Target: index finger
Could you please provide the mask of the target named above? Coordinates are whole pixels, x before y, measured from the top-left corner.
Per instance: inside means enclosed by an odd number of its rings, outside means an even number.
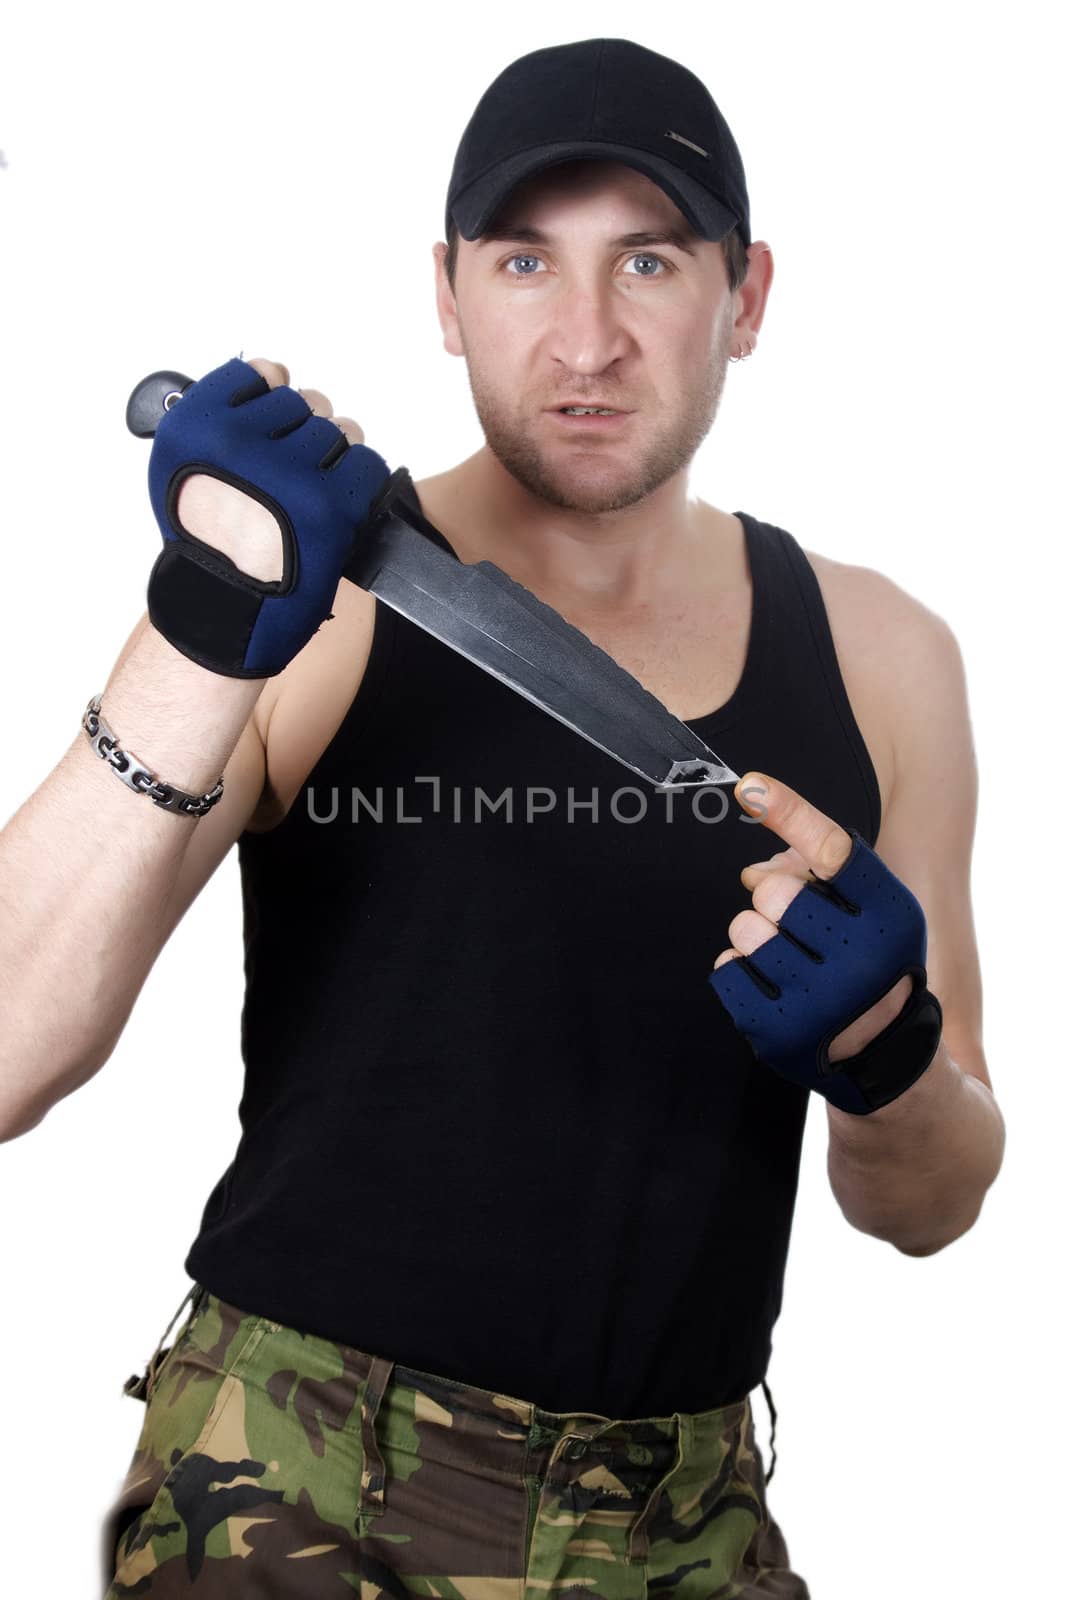
[[[817,876],[824,879],[832,877],[848,859],[853,847],[851,835],[830,817],[785,783],[758,772],[748,772],[742,776],[735,788],[735,795],[746,810],[762,809],[761,823],[787,845],[795,849],[803,863]],[[745,792],[748,788],[763,795],[761,802],[749,801]]]
[[[248,362],[268,383],[272,388],[290,384],[289,370],[284,364],[265,358],[255,358]]]

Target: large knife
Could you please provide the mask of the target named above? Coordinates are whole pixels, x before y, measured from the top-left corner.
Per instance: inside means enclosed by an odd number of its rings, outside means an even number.
[[[342,574],[657,787],[667,789],[735,783],[740,779],[696,734],[607,653],[553,609],[491,562],[461,563],[439,530],[415,508],[418,499],[407,467],[394,470],[353,535],[352,551]],[[163,414],[196,381],[174,371],[159,371],[143,379],[131,392],[126,411],[127,426],[137,437],[152,438]]]

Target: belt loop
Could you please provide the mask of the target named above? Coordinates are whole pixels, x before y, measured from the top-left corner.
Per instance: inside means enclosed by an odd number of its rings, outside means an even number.
[[[385,1510],[385,1466],[376,1434],[377,1415],[394,1367],[394,1360],[375,1355],[372,1360],[360,1399],[362,1459],[359,1517],[378,1515]]]
[[[766,1485],[770,1482],[775,1468],[776,1460],[776,1453],[774,1444],[777,1415],[769,1387],[764,1378],[761,1383],[771,1416],[771,1427],[770,1446],[772,1458],[771,1467],[765,1478]]]
[[[166,1338],[177,1321],[187,1302],[194,1301],[193,1310],[197,1309],[204,1292],[199,1284],[194,1283],[186,1293],[163,1333],[142,1374],[133,1374],[125,1381],[122,1393],[147,1402],[150,1398],[157,1371],[168,1352],[163,1348]]]
[[[693,1423],[690,1414],[673,1413],[678,1424],[677,1435],[677,1446],[674,1461],[649,1493],[646,1503],[630,1529],[627,1551],[627,1560],[629,1564],[648,1561],[648,1524],[658,1505],[668,1482],[679,1470],[688,1456],[692,1440]]]

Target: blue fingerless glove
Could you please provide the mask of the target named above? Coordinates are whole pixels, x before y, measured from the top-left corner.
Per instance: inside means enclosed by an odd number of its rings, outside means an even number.
[[[732,958],[710,974],[708,981],[757,1058],[789,1080],[816,1091],[842,1110],[863,1115],[890,1103],[914,1083],[934,1058],[941,1035],[942,1013],[938,1000],[926,987],[926,922],[920,903],[854,829],[848,829],[854,844],[847,860],[831,878],[806,883],[786,909],[773,936],[752,955]],[[898,1016],[859,1053],[830,1064],[826,1055],[830,1041],[891,989],[905,973],[913,976],[913,990]]]
[[[238,678],[268,677],[278,674],[309,640],[328,616],[355,533],[390,474],[384,458],[362,444],[350,444],[334,422],[314,415],[304,397],[288,386],[271,387],[250,363],[234,358],[191,385],[163,416],[155,432],[148,472],[150,499],[165,542],[148,579],[148,611],[151,622],[182,654],[215,673]],[[227,555],[184,530],[175,513],[180,487],[188,475],[211,474],[263,503],[279,520],[284,551],[283,574],[279,580],[261,581],[242,571]]]

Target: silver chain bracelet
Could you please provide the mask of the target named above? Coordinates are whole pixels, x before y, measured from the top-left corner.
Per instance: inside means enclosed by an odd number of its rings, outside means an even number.
[[[161,808],[196,819],[205,814],[220,799],[223,792],[223,780],[221,775],[211,791],[198,798],[173,786],[157,781],[157,775],[148,770],[133,753],[120,749],[116,734],[101,715],[102,697],[96,694],[89,702],[82,719],[82,725],[96,754],[107,762],[124,784],[136,793],[146,794]]]

